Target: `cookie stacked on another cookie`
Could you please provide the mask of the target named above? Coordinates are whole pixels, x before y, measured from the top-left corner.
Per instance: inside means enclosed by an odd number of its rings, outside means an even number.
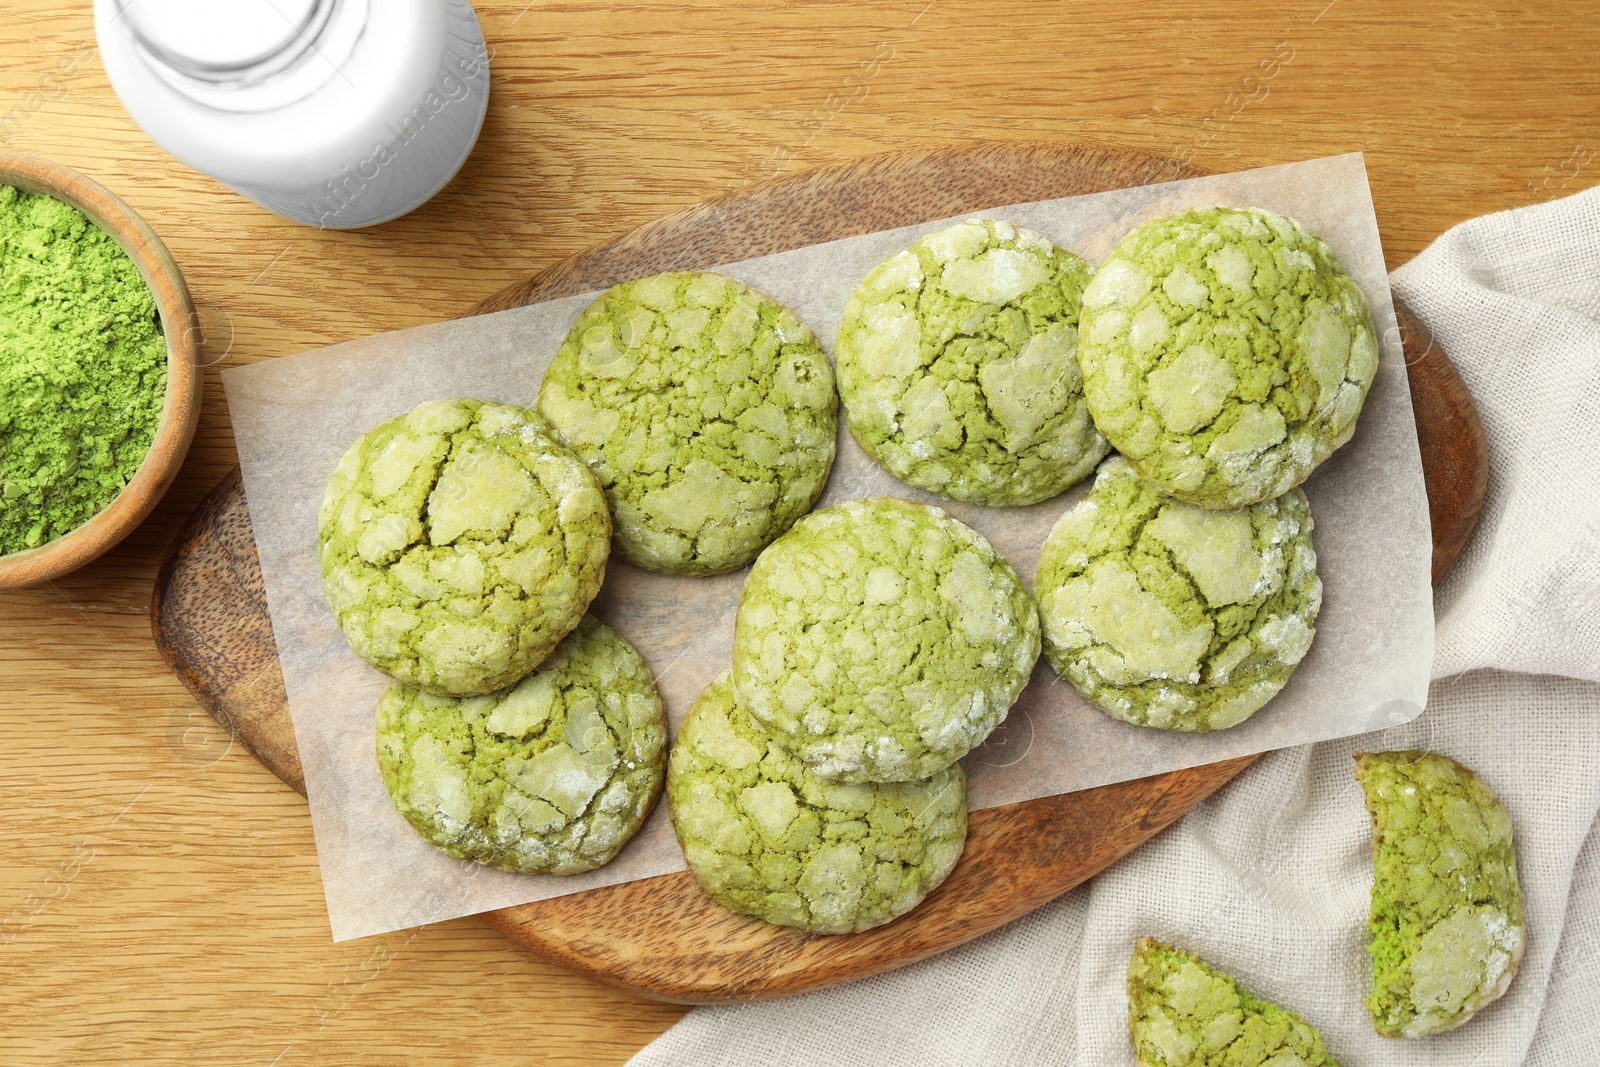
[[[1113,717],[1136,724],[1174,730],[1202,732],[1230,727],[1246,719],[1280,691],[1310,647],[1323,593],[1312,542],[1313,523],[1307,499],[1299,489],[1237,511],[1203,510],[1161,493],[1139,478],[1121,456],[1106,460],[1088,497],[1061,516],[1043,546],[1036,582],[1047,659],[1086,699]]]
[[[817,775],[750,716],[736,696],[726,672],[703,692],[680,730],[671,755],[667,791],[669,810],[686,859],[708,894],[728,908],[775,923],[821,934],[852,932],[882,924],[914,908],[948,875],[962,852],[967,826],[965,777],[959,765],[950,766],[923,780],[886,784],[837,782]]]
[[[670,763],[667,794],[674,825],[691,868],[712,897],[734,910],[820,934],[865,929],[910,910],[942,881],[959,857],[966,832],[965,776],[957,762],[1002,720],[1031,675],[1040,644],[1036,607],[1011,568],[982,536],[936,508],[891,498],[853,500],[806,517],[760,555],[746,582],[735,627],[733,669],[704,692],[681,732]]]
[[[364,433],[343,456],[329,480],[320,515],[319,546],[324,592],[355,654],[392,677],[441,696],[471,696],[492,692],[525,677],[575,627],[602,584],[610,546],[610,521],[599,485],[587,468],[553,439],[541,418],[524,408],[465,399],[429,401]]]
[[[1086,700],[1118,719],[1165,729],[1200,731],[1228,728],[1246,719],[1281,690],[1310,647],[1321,599],[1308,502],[1296,486],[1350,437],[1376,371],[1378,346],[1364,294],[1325,244],[1294,221],[1262,210],[1202,208],[1151,219],[1123,238],[1084,291],[1079,354],[1088,409],[1120,456],[1105,463],[1089,498],[1061,517],[1044,545],[1037,582],[1050,662]]]
[[[1038,612],[1014,571],[983,536],[936,508],[891,497],[857,500],[813,513],[761,555],[744,587],[735,627],[732,681],[743,705],[788,749],[818,774],[840,781],[908,781],[926,777],[949,766],[982,740],[1001,722],[1029,679],[1040,648]]]
[[[1097,426],[1143,477],[1162,491],[1207,508],[1237,508],[1274,498],[1303,481],[1320,462],[1349,440],[1377,368],[1378,346],[1364,294],[1324,242],[1293,220],[1261,210],[1209,208],[1158,217],[1139,226],[1121,241],[1084,291],[1079,352],[1087,400]]]
[[[450,855],[521,872],[576,873],[608,862],[636,831],[660,794],[664,776],[667,721],[648,666],[623,638],[584,614],[602,582],[610,547],[610,520],[601,488],[589,468],[555,441],[538,415],[519,407],[457,398],[428,402],[363,434],[340,461],[325,492],[319,538],[325,593],[354,652],[393,678],[379,703],[376,732],[379,769],[395,806],[424,839]]]
[[[503,691],[467,699],[440,697],[396,681],[385,693],[378,708],[377,749],[380,770],[395,806],[424,838],[448,854],[513,871],[572,874],[607,863],[635,833],[659,796],[664,777],[668,727],[650,668],[626,640],[587,615],[531,675]]]

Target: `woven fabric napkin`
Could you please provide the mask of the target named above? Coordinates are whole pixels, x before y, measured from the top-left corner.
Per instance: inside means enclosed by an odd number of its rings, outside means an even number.
[[[636,1056],[631,1067],[745,1065],[1115,1065],[1135,1062],[1126,1029],[1125,970],[1135,939],[1148,934],[1188,948],[1233,974],[1256,993],[1304,1013],[1345,1067],[1582,1065],[1600,1060],[1600,563],[1600,188],[1562,200],[1465,221],[1391,276],[1394,289],[1432,330],[1472,390],[1487,430],[1492,472],[1481,526],[1436,595],[1438,642],[1428,711],[1410,724],[1362,737],[1273,752],[1130,857],[1052,904],[984,938],[920,964],[858,983],[783,1001],[697,1010]],[[1473,767],[1502,797],[1513,817],[1526,905],[1529,944],[1520,972],[1506,996],[1457,1031],[1414,1042],[1385,1041],[1374,1036],[1362,1004],[1369,972],[1364,949],[1371,871],[1369,826],[1350,756],[1356,751],[1424,747]]]

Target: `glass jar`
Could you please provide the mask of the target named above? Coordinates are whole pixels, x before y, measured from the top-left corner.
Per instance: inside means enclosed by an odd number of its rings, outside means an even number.
[[[105,68],[124,107],[149,135],[174,156],[280,215],[318,227],[350,228],[378,224],[411,211],[434,196],[463,165],[479,134],[489,98],[489,53],[469,0],[94,0],[96,31]]]

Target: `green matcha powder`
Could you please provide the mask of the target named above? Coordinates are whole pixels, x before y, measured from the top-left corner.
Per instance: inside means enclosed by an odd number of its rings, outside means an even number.
[[[133,476],[151,446],[165,400],[166,348],[152,293],[127,254],[110,235],[65,202],[0,186],[0,555],[40,546],[77,528],[109,504]]]

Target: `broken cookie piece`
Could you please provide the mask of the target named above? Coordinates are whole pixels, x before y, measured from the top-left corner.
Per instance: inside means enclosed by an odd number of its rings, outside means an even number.
[[[1485,783],[1465,767],[1442,755],[1402,751],[1356,755],[1357,771],[1373,821],[1375,874],[1370,920],[1373,987],[1366,1003],[1378,1034],[1388,1037],[1415,1038],[1455,1028],[1505,992],[1518,968],[1525,945],[1523,906],[1509,814]]]
[[[1318,1033],[1298,1014],[1256,997],[1234,980],[1193,955],[1146,937],[1137,943],[1128,971],[1128,1003],[1131,1035],[1139,1067],[1337,1067]]]

